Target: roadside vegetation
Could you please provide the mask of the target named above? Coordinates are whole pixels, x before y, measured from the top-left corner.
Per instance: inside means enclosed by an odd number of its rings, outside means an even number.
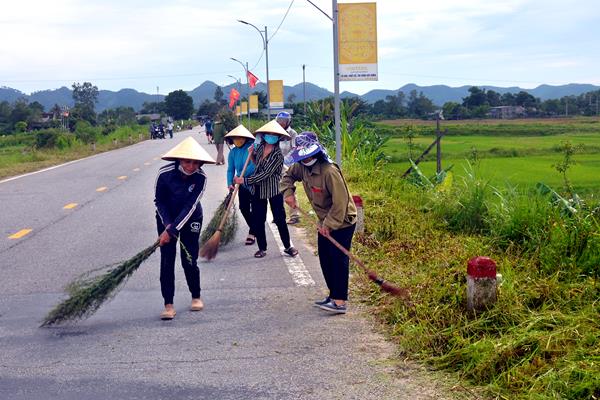
[[[353,194],[361,195],[365,205],[366,233],[356,236],[352,250],[382,276],[411,291],[411,305],[380,292],[360,271],[353,274],[353,298],[365,301],[398,345],[403,357],[423,360],[440,369],[451,371],[493,397],[505,399],[600,399],[600,244],[599,119],[591,117],[569,119],[502,121],[444,121],[442,127],[449,130],[442,143],[444,173],[435,175],[433,153],[404,180],[400,176],[434,138],[434,122],[417,120],[373,122],[378,119],[403,116],[427,118],[431,105],[422,94],[411,93],[407,102],[398,95],[369,107],[362,101],[344,100],[342,111],[343,170]],[[94,146],[97,152],[136,141],[147,132],[147,126],[123,121],[124,113],[105,114],[105,123],[92,110],[87,93],[93,96],[94,88],[86,85],[73,86],[79,98],[78,118],[65,129],[58,127],[29,131],[27,120],[12,121],[11,133],[0,138],[0,178],[91,154]],[[466,260],[481,255],[495,259],[502,279],[495,307],[475,315],[466,313]],[[331,99],[309,103],[305,115],[299,102],[288,104],[296,110],[295,130],[314,130],[335,158]],[[457,110],[471,117],[483,113],[496,99],[495,93],[473,90]],[[525,95],[500,100],[523,102],[523,107],[556,116],[563,104],[559,101],[542,106]],[[169,103],[189,113],[189,100],[179,92],[170,101],[145,104],[146,111],[163,113]],[[214,100],[201,104],[198,114],[212,117],[227,103],[219,87]],[[593,115],[591,96],[564,99],[582,115]],[[253,118],[251,131],[265,122]]]
[[[594,197],[579,195],[575,189],[577,180],[572,168],[580,158],[569,144],[557,145],[555,162],[546,166],[546,177],[554,177],[554,185],[543,184],[517,187],[508,183],[492,186],[489,179],[481,174],[481,160],[471,159],[461,173],[427,174],[417,168],[408,179],[401,179],[395,169],[390,169],[385,154],[395,139],[367,124],[345,119],[343,161],[345,175],[353,193],[362,195],[365,205],[366,232],[356,237],[353,251],[384,277],[411,291],[412,307],[381,292],[360,271],[353,274],[354,296],[368,303],[400,347],[402,356],[426,361],[438,368],[455,372],[464,380],[483,388],[490,396],[507,399],[556,398],[587,399],[600,397],[600,223],[600,210]],[[494,258],[503,277],[496,306],[474,316],[466,312],[466,262],[478,254]],[[331,124],[318,125],[312,125],[326,144],[331,136]]]
[[[149,138],[149,116],[138,118],[132,107],[121,107],[105,110],[98,114],[94,110],[98,95],[98,88],[90,83],[73,83],[72,92],[74,106],[70,108],[55,105],[49,112],[45,112],[43,106],[36,102],[28,104],[23,100],[18,100],[14,103],[0,102],[0,179],[6,177],[29,172],[132,144]],[[144,112],[153,113],[165,121],[167,116],[179,121],[181,127],[196,124],[196,122],[188,119],[193,113],[193,100],[184,92],[180,90],[169,94],[162,103],[144,103]]]

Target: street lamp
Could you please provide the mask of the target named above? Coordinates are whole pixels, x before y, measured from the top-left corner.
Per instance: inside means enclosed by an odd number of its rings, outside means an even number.
[[[246,62],[245,64],[238,60],[232,57],[230,59],[237,62],[241,65],[245,72],[247,83],[247,100],[248,104],[247,109],[248,129],[250,129],[250,109],[249,105],[250,97],[250,91],[248,75],[248,63]],[[241,114],[241,109],[240,112]]]
[[[267,26],[264,27],[264,31],[260,29],[254,25],[248,22],[242,20],[238,20],[238,22],[251,26],[256,29],[259,33],[263,41],[263,47],[265,52],[266,64],[266,69],[267,91],[267,99],[268,117],[269,121],[271,117],[270,96],[269,75],[268,47],[268,41]],[[263,35],[264,32],[264,37]]]

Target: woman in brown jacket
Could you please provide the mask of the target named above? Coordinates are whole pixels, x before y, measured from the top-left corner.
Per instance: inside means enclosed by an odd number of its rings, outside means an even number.
[[[329,237],[336,239],[345,249],[350,250],[357,214],[355,206],[339,167],[330,160],[324,148],[319,142],[317,136],[312,132],[304,132],[296,137],[296,145],[285,160],[286,164],[294,164],[285,172],[280,185],[280,189],[287,204],[293,208],[297,207],[295,196],[295,182],[301,181],[307,196],[319,220],[318,235],[318,249],[320,265],[330,294],[322,301],[316,301],[315,305],[326,311],[337,314],[346,313],[346,305],[348,294],[349,268],[349,258],[330,242]]]

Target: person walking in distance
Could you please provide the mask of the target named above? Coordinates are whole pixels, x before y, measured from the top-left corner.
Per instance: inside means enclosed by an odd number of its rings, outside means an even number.
[[[291,208],[297,208],[295,193],[295,182],[301,182],[309,201],[319,220],[318,233],[318,254],[322,271],[329,293],[325,299],[315,302],[315,306],[334,314],[345,314],[347,309],[349,273],[349,257],[342,252],[330,241],[329,237],[333,238],[349,251],[350,249],[357,216],[357,210],[344,178],[338,166],[331,161],[324,147],[320,144],[316,135],[312,132],[304,132],[296,137],[296,145],[285,160],[286,164],[291,165],[282,178],[280,188],[286,202]]]
[[[288,134],[274,119],[256,131],[257,139],[255,146],[251,146],[247,149],[252,155],[256,167],[254,172],[251,176],[234,178],[235,183],[250,186],[253,194],[251,202],[253,221],[253,230],[256,236],[258,251],[253,255],[257,258],[266,257],[267,244],[265,226],[267,215],[267,206],[270,205],[275,223],[284,246],[284,252],[290,256],[295,257],[299,252],[291,245],[289,232],[286,222],[286,217],[282,194],[278,191],[283,165],[283,156],[279,147],[279,143],[282,138],[288,138]]]
[[[209,144],[212,144],[213,142],[213,122],[211,118],[209,117],[208,117],[204,124],[205,129],[205,133]]]
[[[240,177],[246,160],[249,155],[248,148],[253,146],[254,136],[242,125],[240,125],[225,135],[225,140],[234,146],[229,152],[227,166],[227,186],[231,192],[234,188],[234,177]],[[239,208],[245,221],[249,227],[249,231],[245,241],[246,246],[255,244],[255,236],[253,228],[253,224],[251,206],[251,199],[252,195],[248,186],[243,184],[239,186],[238,197]],[[255,169],[254,163],[250,161],[247,166],[243,178],[253,174]]]
[[[174,307],[176,243],[180,241],[181,262],[192,298],[190,310],[199,311],[203,309],[204,305],[201,299],[200,272],[197,263],[199,248],[199,240],[203,217],[200,201],[205,191],[206,185],[206,176],[202,169],[203,164],[215,164],[214,160],[191,136],[163,155],[162,159],[172,162],[160,168],[155,185],[156,220],[160,250],[160,277],[161,291],[164,301],[164,309],[159,316],[164,320],[171,320],[177,315]]]
[[[284,158],[288,156],[292,149],[295,145],[295,141],[297,133],[291,126],[292,117],[290,113],[286,112],[279,112],[276,117],[276,120],[289,135],[290,139],[286,141],[281,141],[280,146]],[[293,225],[299,223],[300,219],[300,215],[298,209],[290,209],[288,206],[289,216],[287,224]],[[288,167],[284,164],[284,172]]]

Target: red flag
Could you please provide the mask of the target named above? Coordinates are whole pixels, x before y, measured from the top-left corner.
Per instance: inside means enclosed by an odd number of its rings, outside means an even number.
[[[247,71],[247,73],[248,83],[251,88],[254,88],[259,80],[259,78],[257,77],[249,71]]]
[[[230,92],[229,99],[229,106],[232,110],[234,108],[235,104],[239,99],[240,98],[240,94],[237,90],[232,88]]]

